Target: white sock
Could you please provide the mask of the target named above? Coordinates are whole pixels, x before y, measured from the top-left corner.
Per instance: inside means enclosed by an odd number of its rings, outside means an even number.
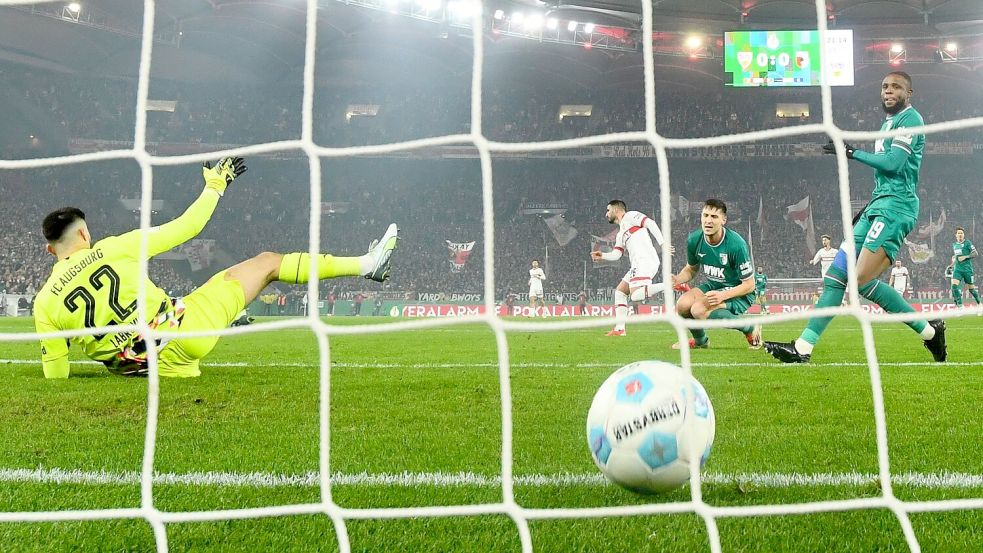
[[[637,302],[653,297],[657,294],[664,291],[667,286],[663,283],[653,283],[636,288],[631,291],[631,300]]]
[[[616,321],[615,330],[625,330],[625,325],[628,315],[628,296],[619,290],[615,290],[615,295],[614,293],[616,307],[615,311],[616,317]]]
[[[797,352],[804,355],[811,355],[814,345],[801,338],[800,338],[795,341],[794,346]]]
[[[372,255],[367,254],[359,256],[360,270],[362,275],[367,275],[374,267],[374,259]]]
[[[923,340],[930,340],[934,338],[936,333],[935,329],[931,324],[926,324],[925,328],[920,332],[920,336],[921,336]]]

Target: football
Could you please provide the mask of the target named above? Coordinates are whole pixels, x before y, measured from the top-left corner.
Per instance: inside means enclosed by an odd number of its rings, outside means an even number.
[[[593,460],[608,479],[632,491],[649,494],[670,491],[689,481],[691,463],[698,462],[701,468],[710,454],[715,428],[714,412],[706,391],[697,380],[680,367],[660,361],[640,361],[622,367],[606,379],[594,396],[587,418],[587,438]]]

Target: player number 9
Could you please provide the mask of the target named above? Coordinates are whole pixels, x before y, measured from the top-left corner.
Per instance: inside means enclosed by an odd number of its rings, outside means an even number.
[[[882,231],[885,225],[882,221],[875,221],[872,225],[867,235],[867,240],[872,241],[876,239]]]

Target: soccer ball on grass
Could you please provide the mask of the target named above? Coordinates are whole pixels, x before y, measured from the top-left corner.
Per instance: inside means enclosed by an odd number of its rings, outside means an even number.
[[[603,383],[595,395],[587,417],[587,439],[594,462],[610,480],[628,489],[641,493],[656,493],[669,491],[679,487],[690,479],[690,463],[699,461],[701,468],[709,456],[714,436],[715,422],[713,409],[705,390],[699,382],[680,367],[660,361],[641,361],[621,367]]]

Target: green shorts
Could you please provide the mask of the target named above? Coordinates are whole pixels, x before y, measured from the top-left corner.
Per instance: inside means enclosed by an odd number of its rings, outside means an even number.
[[[245,301],[243,289],[238,280],[225,280],[226,271],[222,271],[210,278],[206,283],[182,299],[186,309],[178,332],[196,332],[226,329],[244,308]],[[199,360],[212,351],[219,339],[218,335],[204,337],[180,338],[172,339],[161,351],[159,357],[159,372],[160,376],[181,377],[200,377]]]
[[[952,279],[962,281],[970,285],[974,285],[974,274],[971,268],[967,269],[959,268],[953,271]]]
[[[754,292],[746,295],[732,298],[725,303],[725,308],[736,315],[740,315],[746,312],[755,301],[757,296]],[[697,288],[705,294],[710,291],[717,290],[723,290],[725,287],[715,282],[708,281],[700,284]]]
[[[862,247],[874,252],[882,247],[892,264],[901,250],[905,237],[909,234],[916,224],[916,219],[906,215],[898,214],[887,215],[877,210],[872,210],[861,215],[854,228],[855,246],[858,256]]]

